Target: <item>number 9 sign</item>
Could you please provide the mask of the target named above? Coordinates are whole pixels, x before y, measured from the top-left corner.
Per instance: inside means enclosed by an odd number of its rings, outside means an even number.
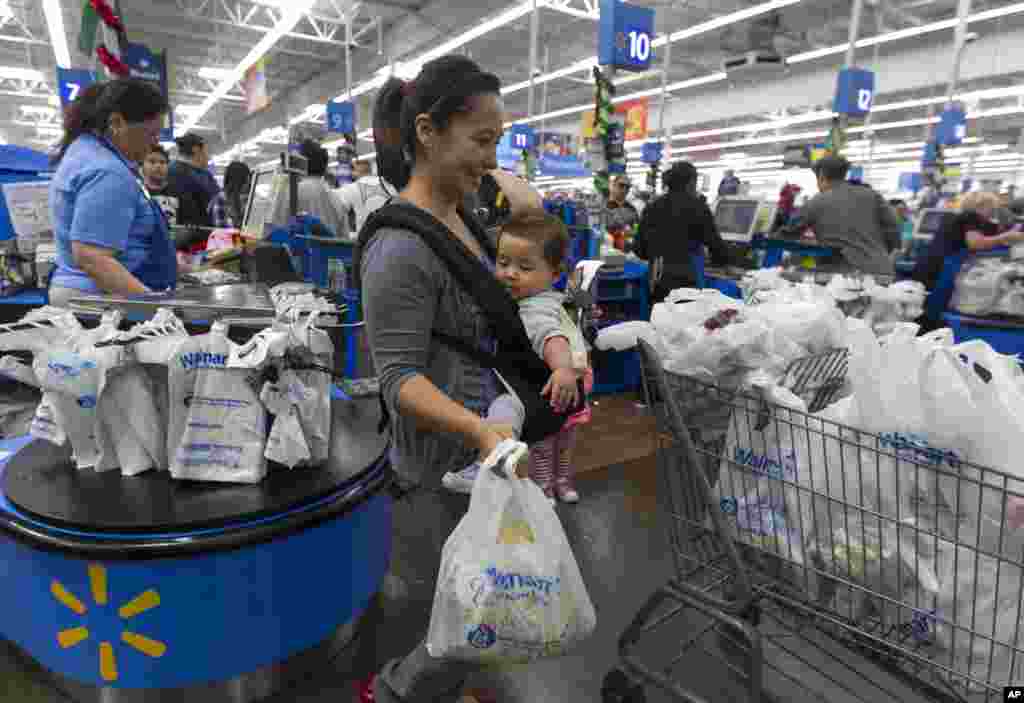
[[[348,102],[338,102],[328,101],[326,111],[328,130],[335,133],[350,134],[356,131],[354,103]]]

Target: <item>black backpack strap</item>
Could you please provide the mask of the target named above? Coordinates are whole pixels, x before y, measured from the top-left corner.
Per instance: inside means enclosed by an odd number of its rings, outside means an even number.
[[[475,340],[465,340],[433,332],[443,343],[475,360],[484,367],[497,370],[522,401],[527,411],[527,419],[522,438],[526,443],[534,442],[558,432],[564,424],[566,416],[556,414],[540,393],[551,374],[545,363],[534,351],[520,317],[517,303],[477,256],[450,232],[448,228],[429,213],[410,204],[392,200],[369,217],[360,233],[353,256],[353,268],[360,286],[362,254],[379,229],[392,228],[416,232],[446,266],[459,285],[472,296],[488,319],[497,343],[498,354],[489,354],[478,348]],[[496,252],[484,229],[474,218],[463,215],[464,221],[475,238],[492,259]]]

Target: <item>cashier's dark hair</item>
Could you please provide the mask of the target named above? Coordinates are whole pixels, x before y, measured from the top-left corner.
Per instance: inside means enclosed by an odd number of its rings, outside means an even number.
[[[501,83],[497,76],[483,71],[477,63],[463,56],[447,55],[426,63],[414,81],[407,81],[391,78],[380,90],[375,104],[373,120],[374,137],[378,156],[378,171],[386,180],[399,189],[404,188],[408,181],[415,163],[417,141],[414,119],[424,113],[430,115],[435,125],[442,130],[449,126],[452,116],[457,113],[470,111],[469,98],[485,94],[500,94]]]
[[[129,123],[139,123],[167,113],[170,109],[169,103],[153,83],[136,79],[122,78],[107,82],[96,83],[84,89],[73,103],[66,108],[64,115],[64,134],[52,159],[54,164],[59,163],[72,143],[85,134],[103,135],[107,129],[112,115],[119,112]]]

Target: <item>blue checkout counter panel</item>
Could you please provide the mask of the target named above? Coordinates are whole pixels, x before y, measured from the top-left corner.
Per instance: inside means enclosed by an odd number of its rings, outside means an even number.
[[[157,472],[129,478],[74,469],[66,451],[25,438],[0,444],[0,599],[7,604],[0,634],[47,668],[61,687],[87,691],[90,699],[121,700],[111,688],[160,698],[160,691],[191,692],[173,700],[204,700],[214,689],[235,687],[317,647],[361,620],[382,583],[390,559],[391,501],[386,439],[378,434],[379,402],[370,399],[344,403],[334,428],[331,463],[324,468],[275,471],[257,487],[173,482]]]

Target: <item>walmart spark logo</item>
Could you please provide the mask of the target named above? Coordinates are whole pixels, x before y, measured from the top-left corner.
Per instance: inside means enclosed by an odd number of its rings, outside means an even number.
[[[119,608],[117,613],[121,621],[127,621],[160,605],[160,597],[157,591],[150,589],[140,594]],[[163,643],[125,629],[120,634],[121,641],[141,653],[152,658],[161,658],[166,652],[167,646]],[[88,570],[92,596],[96,606],[103,608],[108,605],[107,573],[103,565],[89,564]],[[100,665],[100,674],[105,681],[113,682],[118,680],[118,668],[113,646],[110,641],[103,641],[99,643]],[[54,580],[49,588],[55,599],[77,615],[84,616],[87,611],[86,605],[58,581]],[[88,627],[81,626],[60,631],[56,636],[61,649],[69,649],[86,641],[91,637]]]

